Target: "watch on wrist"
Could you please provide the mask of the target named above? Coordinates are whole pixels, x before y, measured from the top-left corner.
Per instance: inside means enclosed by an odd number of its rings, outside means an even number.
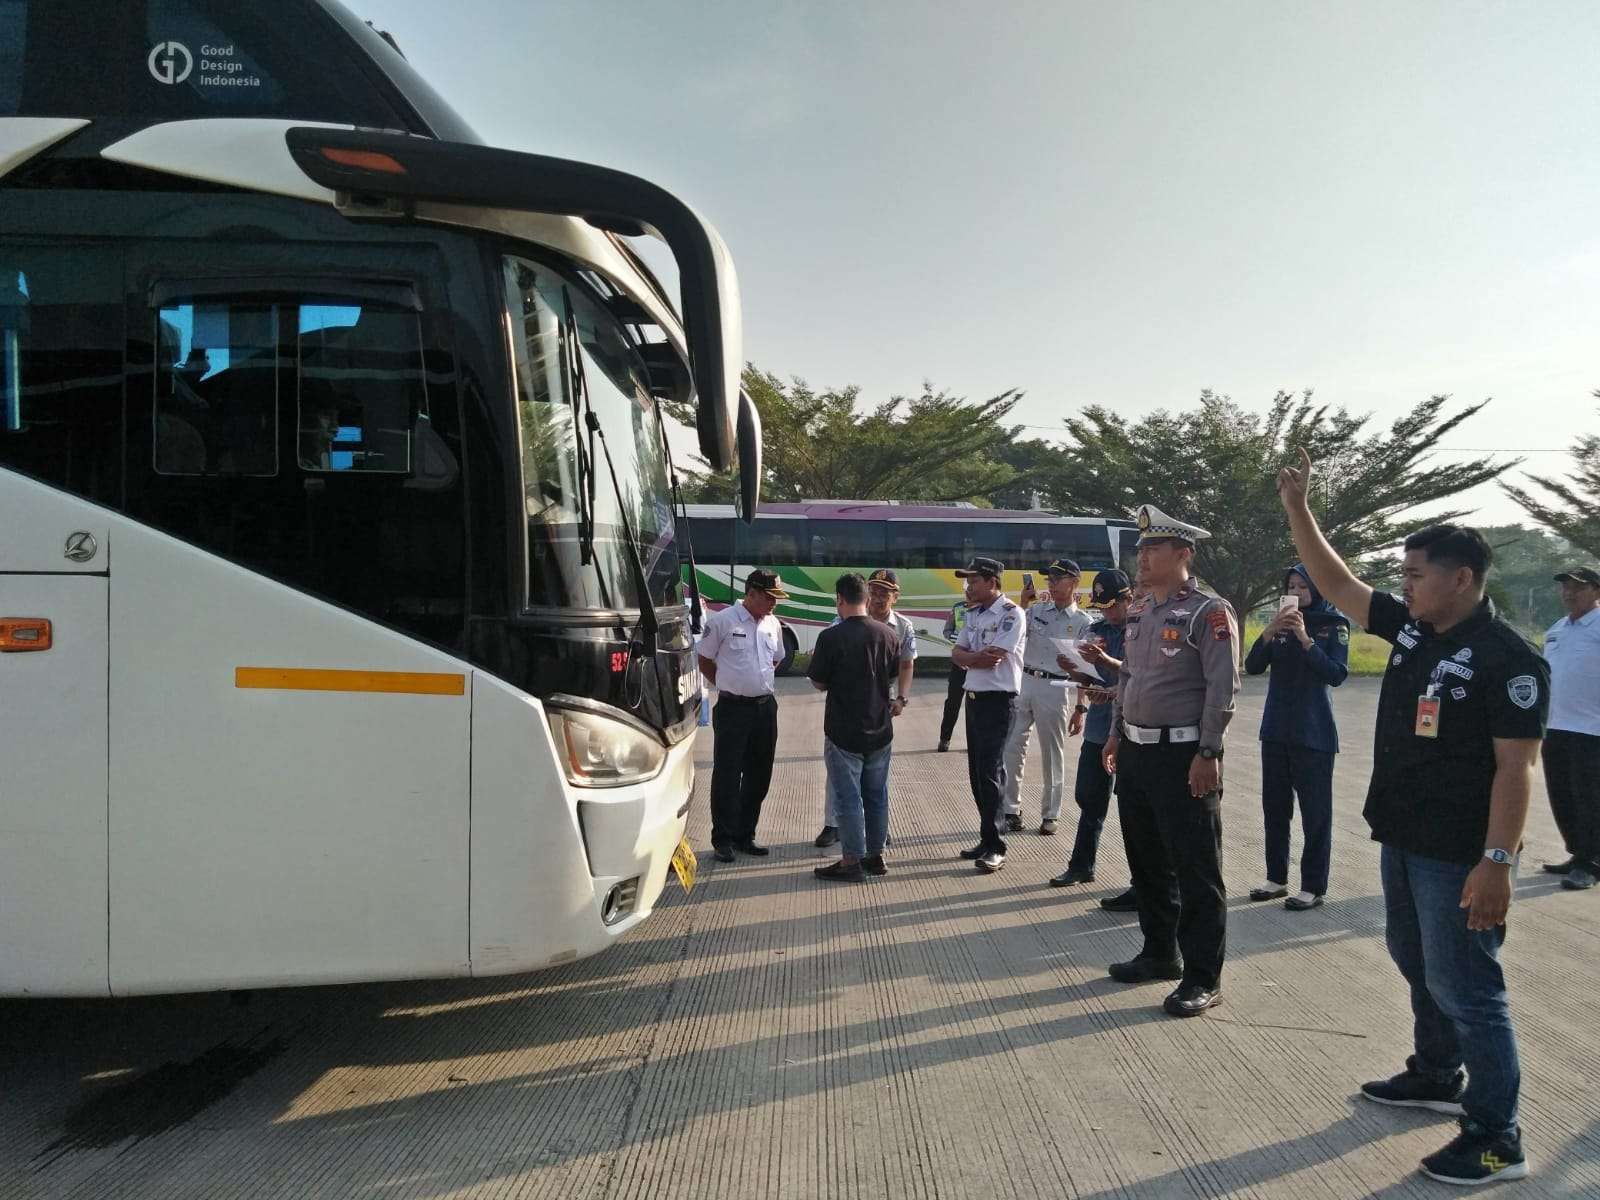
[[[1222,748],[1201,747],[1198,752],[1200,758],[1208,760],[1220,760],[1224,757]]]
[[[1483,852],[1483,857],[1499,865],[1510,865],[1514,860],[1514,855],[1510,852],[1500,848],[1488,848]]]

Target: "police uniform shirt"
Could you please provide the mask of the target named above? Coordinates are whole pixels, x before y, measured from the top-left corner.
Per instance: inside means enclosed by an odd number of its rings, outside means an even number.
[[[740,602],[716,612],[708,619],[698,653],[716,664],[716,686],[719,692],[747,697],[756,697],[775,694],[775,667],[783,661],[784,651],[781,627],[776,617],[769,614],[757,622],[744,603]]]
[[[1020,691],[1022,657],[1026,635],[1025,614],[1021,608],[1002,594],[984,608],[969,606],[966,621],[956,644],[960,648],[975,652],[995,646],[1007,652],[997,666],[986,668],[968,667],[964,687],[969,692],[1006,692],[1015,694]]]
[[[1542,738],[1550,697],[1550,665],[1513,629],[1498,618],[1488,599],[1466,620],[1441,634],[1411,619],[1404,602],[1389,593],[1373,593],[1367,630],[1394,645],[1381,688],[1375,735],[1373,774],[1364,811],[1375,840],[1418,855],[1466,865],[1476,864],[1486,846],[1491,790],[1496,767],[1493,739]],[[1438,703],[1424,708],[1418,702],[1423,696]]]
[[[1053,676],[1065,677],[1055,658],[1060,651],[1056,643],[1081,640],[1089,631],[1093,623],[1092,617],[1074,604],[1062,609],[1049,599],[1034,602],[1027,610],[1027,633],[1022,664],[1027,668],[1046,672]]]
[[[1550,730],[1600,736],[1600,607],[1575,620],[1564,617],[1546,632],[1543,652],[1551,670],[1551,691],[1548,726]]]
[[[1238,623],[1228,602],[1200,591],[1191,582],[1178,589],[1163,603],[1145,594],[1131,604],[1124,628],[1124,650],[1111,731],[1115,734],[1123,723],[1149,728],[1200,726],[1199,746],[1220,750],[1241,683],[1237,661]]]

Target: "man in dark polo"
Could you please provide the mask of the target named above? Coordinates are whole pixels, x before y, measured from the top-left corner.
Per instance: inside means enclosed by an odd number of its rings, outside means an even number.
[[[1394,646],[1379,697],[1372,777],[1363,811],[1380,850],[1388,950],[1410,989],[1415,1051],[1400,1074],[1361,1085],[1371,1102],[1459,1115],[1462,1131],[1441,1150],[1422,1159],[1422,1172],[1441,1181],[1472,1185],[1527,1175],[1518,1117],[1520,1066],[1499,954],[1550,695],[1550,667],[1518,633],[1498,618],[1484,591],[1491,551],[1478,531],[1446,524],[1418,530],[1404,541],[1403,599],[1374,589],[1357,579],[1323,537],[1307,503],[1313,464],[1302,449],[1299,467],[1280,470],[1277,484],[1297,548],[1315,587],[1339,610]]]

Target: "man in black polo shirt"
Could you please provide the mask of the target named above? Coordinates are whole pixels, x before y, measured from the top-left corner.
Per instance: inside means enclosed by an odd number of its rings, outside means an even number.
[[[1380,694],[1372,778],[1364,812],[1380,851],[1389,954],[1411,987],[1415,1052],[1400,1075],[1362,1085],[1362,1093],[1374,1102],[1460,1115],[1462,1132],[1443,1149],[1421,1161],[1423,1173],[1446,1182],[1473,1184],[1527,1175],[1518,1121],[1520,1067],[1499,957],[1536,762],[1547,716],[1550,673],[1544,658],[1498,617],[1483,592],[1491,551],[1477,531],[1445,524],[1422,529],[1405,540],[1403,601],[1357,580],[1322,535],[1306,503],[1312,462],[1302,449],[1300,467],[1280,470],[1278,486],[1297,547],[1317,589],[1347,615],[1394,646]]]

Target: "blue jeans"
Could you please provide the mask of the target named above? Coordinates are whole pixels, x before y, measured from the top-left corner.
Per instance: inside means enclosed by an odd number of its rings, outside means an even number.
[[[852,753],[824,738],[824,753],[829,795],[829,823],[837,826],[843,855],[854,858],[882,854],[888,825],[888,781],[892,744],[864,755]]]
[[[1416,1068],[1445,1082],[1457,1078],[1465,1067],[1468,1078],[1463,1104],[1467,1116],[1497,1134],[1517,1127],[1520,1066],[1499,954],[1507,930],[1469,931],[1466,911],[1458,906],[1470,867],[1429,858],[1384,845],[1381,852],[1381,875],[1386,908],[1386,940],[1392,958],[1411,988]]]

